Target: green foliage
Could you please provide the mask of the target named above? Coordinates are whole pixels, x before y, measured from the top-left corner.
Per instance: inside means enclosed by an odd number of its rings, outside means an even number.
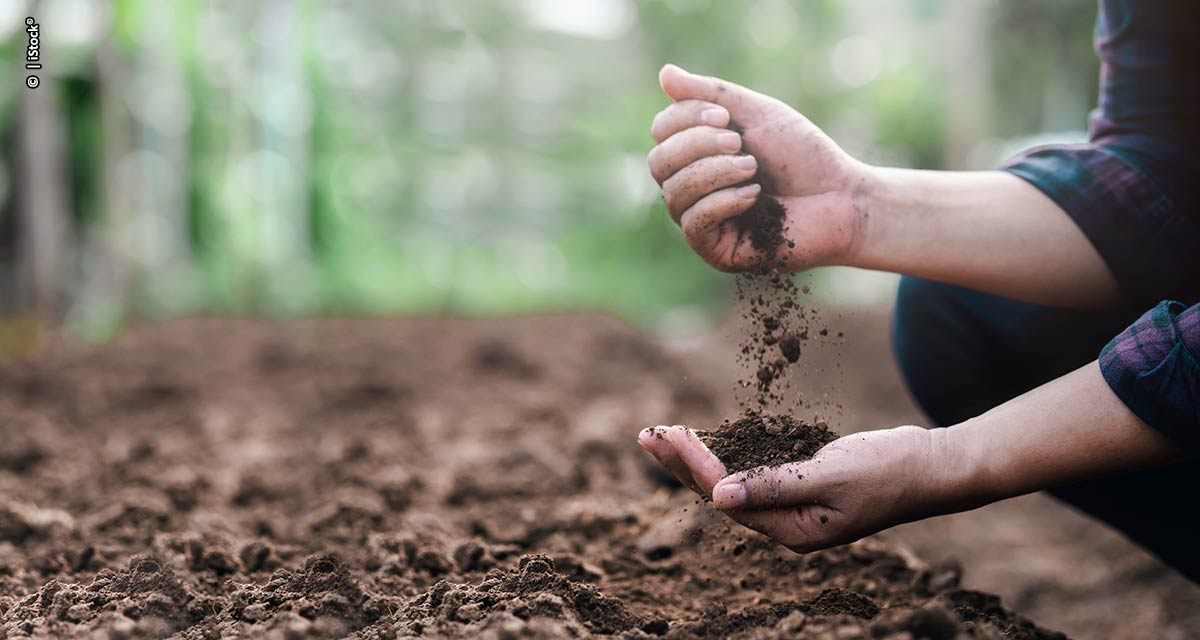
[[[834,0],[514,2],[293,3],[282,0],[231,2],[117,0],[109,5],[104,36],[83,48],[84,61],[57,82],[64,107],[71,198],[84,242],[124,225],[96,268],[124,262],[132,273],[127,299],[89,291],[88,277],[73,283],[73,296],[84,301],[80,324],[93,327],[125,314],[205,312],[284,314],[436,311],[495,313],[585,307],[608,309],[646,324],[679,307],[717,313],[729,298],[730,277],[712,271],[692,254],[665,213],[644,166],[650,120],[667,103],[657,85],[657,69],[667,61],[754,87],[794,105],[866,158],[938,169],[962,160],[948,155],[949,123],[959,106],[941,42],[950,3],[928,0],[888,3]],[[988,40],[979,44],[991,66],[985,136],[1015,137],[1070,123],[1080,128],[1095,91],[1095,68],[1087,38],[1093,16],[1088,0],[1022,1],[985,3]],[[0,121],[11,132],[17,117],[12,93],[0,93]],[[852,78],[837,70],[848,38],[858,38]],[[581,24],[554,23],[564,7],[591,10]],[[102,55],[110,56],[120,73],[102,78],[97,72]],[[19,31],[2,44],[5,54],[18,50]],[[105,211],[110,200],[129,210]]]

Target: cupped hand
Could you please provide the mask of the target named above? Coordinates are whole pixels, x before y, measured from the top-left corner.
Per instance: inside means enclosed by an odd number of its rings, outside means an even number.
[[[689,488],[712,499],[715,506],[738,523],[766,535],[797,552],[806,552],[847,543],[894,525],[958,508],[954,484],[950,479],[955,466],[943,429],[927,430],[912,425],[845,436],[825,446],[811,460],[774,467],[762,467],[731,475],[691,430],[684,427],[657,427],[641,431],[639,443]]]
[[[692,74],[668,64],[660,72],[660,85],[673,103],[655,117],[650,133],[658,144],[649,154],[648,163],[653,177],[661,186],[669,214],[681,227],[690,246],[708,263],[723,271],[742,271],[762,267],[764,259],[734,218],[748,210],[761,191],[778,199],[787,210],[786,237],[795,247],[774,257],[774,267],[788,271],[844,262],[853,251],[860,218],[853,201],[856,188],[861,184],[868,168],[848,155],[811,121],[781,101],[724,80]],[[731,121],[741,131],[730,130]]]

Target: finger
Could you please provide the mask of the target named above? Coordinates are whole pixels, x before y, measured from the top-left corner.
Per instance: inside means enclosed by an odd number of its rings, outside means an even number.
[[[706,126],[696,126],[677,133],[663,141],[651,151],[648,157],[648,164],[652,175],[660,185],[679,170],[705,157],[736,153],[741,149],[742,141],[740,134],[729,130]]]
[[[662,187],[664,200],[671,215],[678,222],[683,213],[703,197],[717,190],[750,180],[756,174],[757,162],[752,155],[717,155],[702,158],[687,165],[664,181]]]
[[[679,428],[659,426],[643,430],[639,435],[639,444],[653,456],[661,464],[673,473],[682,484],[697,493],[703,495],[708,495],[699,486],[687,465],[681,460],[672,443],[666,436],[667,431]]]
[[[723,225],[726,221],[743,213],[753,205],[761,189],[757,183],[743,186],[731,187],[711,193],[697,202],[678,219],[686,240],[695,252],[710,265],[723,270],[729,270],[737,266],[730,263],[729,247],[722,244]]]
[[[675,65],[666,64],[659,73],[660,85],[667,96],[677,102],[689,99],[706,101],[718,104],[724,107],[736,116],[740,108],[747,100],[762,97],[761,94],[731,82],[712,77],[693,74]]]
[[[711,495],[712,486],[727,474],[725,466],[699,439],[692,430],[683,428],[669,430],[667,436],[674,445],[675,450],[691,472],[692,476],[706,495]]]
[[[681,100],[673,103],[658,113],[652,121],[651,134],[655,141],[660,143],[678,132],[700,125],[705,125],[722,128],[727,126],[730,121],[730,114],[725,108],[712,102],[697,100]]]
[[[713,490],[714,506],[720,509],[770,509],[811,504],[819,501],[822,484],[817,472],[812,465],[805,463],[794,463],[773,467],[763,467],[732,475],[719,481]]]

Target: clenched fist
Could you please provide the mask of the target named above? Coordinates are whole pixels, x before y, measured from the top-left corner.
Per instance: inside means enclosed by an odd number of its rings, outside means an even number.
[[[650,132],[658,144],[648,155],[649,170],[661,187],[670,216],[680,225],[689,244],[706,262],[722,271],[739,272],[763,266],[764,257],[735,218],[749,209],[761,192],[775,197],[786,209],[785,236],[795,247],[774,257],[779,261],[768,266],[790,271],[846,261],[854,250],[859,221],[854,199],[867,167],[849,156],[807,118],[780,101],[724,80],[692,74],[669,64],[660,71],[660,85],[673,103],[655,117]]]

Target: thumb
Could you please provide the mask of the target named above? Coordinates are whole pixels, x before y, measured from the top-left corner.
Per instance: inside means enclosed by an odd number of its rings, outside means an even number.
[[[731,82],[712,77],[693,74],[673,64],[666,64],[660,71],[659,76],[660,84],[665,94],[674,102],[687,99],[703,100],[721,105],[732,112],[749,99],[761,96],[756,92]]]
[[[745,509],[770,509],[816,503],[823,486],[818,469],[806,462],[787,464],[775,467],[762,467],[731,475],[719,481],[713,488],[714,506],[722,510]]]

